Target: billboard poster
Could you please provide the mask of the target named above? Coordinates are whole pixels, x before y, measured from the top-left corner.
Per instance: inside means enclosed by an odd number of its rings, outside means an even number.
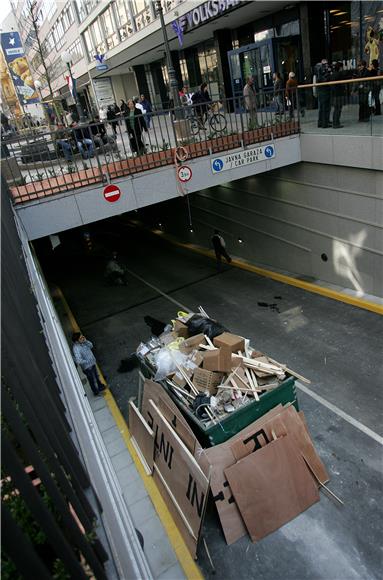
[[[40,102],[35,88],[33,80],[27,60],[25,56],[20,37],[19,32],[9,32],[7,33],[1,33],[1,44],[5,59],[6,60],[13,83],[21,104],[26,105]]]
[[[5,104],[9,110],[17,114],[21,114],[18,98],[15,92],[14,86],[2,51],[0,49],[0,76],[1,88],[3,104]]]

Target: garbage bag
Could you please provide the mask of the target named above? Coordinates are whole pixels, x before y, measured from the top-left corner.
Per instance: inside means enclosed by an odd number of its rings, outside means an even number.
[[[227,328],[226,328],[216,321],[205,317],[201,315],[196,314],[189,319],[186,323],[190,337],[202,333],[206,335],[211,339],[225,332],[229,332]]]

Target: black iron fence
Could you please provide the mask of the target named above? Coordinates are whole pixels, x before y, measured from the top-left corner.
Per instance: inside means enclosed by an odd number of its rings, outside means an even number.
[[[275,91],[249,92],[246,97],[237,97],[220,101],[187,104],[181,108],[156,111],[143,115],[139,109],[133,109],[131,114],[103,123],[98,121],[70,127],[59,127],[49,131],[35,128],[33,132],[10,136],[2,141],[2,170],[11,189],[14,201],[19,203],[97,183],[109,182],[117,178],[191,159],[237,148],[243,148],[269,140],[301,132],[325,132],[329,129],[351,135],[383,135],[381,111],[383,76],[325,83]]]
[[[2,143],[3,169],[14,199],[18,203],[96,183],[108,182],[116,178],[159,167],[177,163],[178,159],[185,160],[258,143],[278,137],[297,133],[299,129],[297,113],[282,106],[277,110],[266,93],[259,93],[254,100],[235,99],[186,105],[179,109],[170,109],[143,115],[137,108],[131,114],[105,123],[97,122],[69,127],[59,127],[54,130],[12,137]],[[282,93],[279,100],[283,102],[284,97]]]
[[[70,434],[71,430],[55,376],[29,280],[6,189],[3,181],[2,212],[2,438],[1,502],[3,530],[2,539],[2,579],[31,578],[107,578],[103,567],[107,555],[95,532],[97,516],[89,501],[91,483]]]

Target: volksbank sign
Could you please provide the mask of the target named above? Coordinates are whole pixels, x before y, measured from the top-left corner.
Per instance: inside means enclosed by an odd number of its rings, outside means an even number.
[[[184,33],[215,17],[240,4],[241,0],[210,0],[195,8],[179,18],[175,23],[178,29]]]

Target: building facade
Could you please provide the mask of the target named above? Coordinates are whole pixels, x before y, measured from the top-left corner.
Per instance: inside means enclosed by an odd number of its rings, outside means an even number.
[[[309,2],[226,0],[211,0],[203,2],[184,0],[163,0],[162,2],[173,61],[180,87],[185,84],[192,92],[203,82],[207,82],[212,98],[232,97],[241,94],[248,75],[254,75],[258,89],[272,88],[272,75],[277,69],[286,80],[289,73],[294,70],[300,83],[312,80],[313,68],[323,57],[331,62],[342,61],[345,68],[353,70],[360,58],[370,59],[365,47],[372,29],[381,62],[383,58],[383,2]],[[144,93],[158,109],[168,107],[170,102],[168,75],[163,45],[163,37],[154,3],[149,0],[69,0],[65,3],[52,0],[37,0],[41,23],[39,32],[48,63],[55,95],[61,97],[67,104],[71,102],[60,54],[67,49],[73,54],[73,74],[77,80],[82,105],[88,109],[98,109],[101,103],[107,103]],[[25,26],[20,28],[36,75],[42,72],[39,55],[33,52],[33,30]],[[16,3],[15,11],[19,24],[28,19],[28,1]]]

